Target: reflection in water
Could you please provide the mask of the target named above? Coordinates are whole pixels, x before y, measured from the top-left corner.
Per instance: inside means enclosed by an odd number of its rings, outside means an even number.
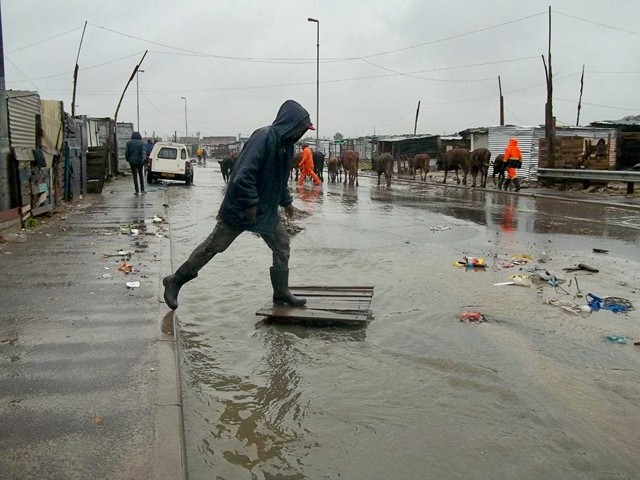
[[[322,187],[311,184],[312,185],[296,185],[296,191],[298,196],[303,202],[308,203],[322,203]]]

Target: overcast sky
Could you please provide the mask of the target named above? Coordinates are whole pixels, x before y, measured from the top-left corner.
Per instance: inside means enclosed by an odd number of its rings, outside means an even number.
[[[308,16],[320,20],[320,136],[331,138],[337,131],[347,136],[413,133],[417,102],[421,101],[417,133],[453,133],[467,128],[499,124],[499,97],[497,76],[501,77],[507,124],[536,125],[544,123],[545,79],[541,56],[547,52],[549,4],[552,9],[552,64],[554,76],[554,112],[559,123],[575,126],[581,69],[585,64],[585,82],[580,124],[640,114],[640,17],[637,0],[567,0],[552,2],[507,0],[487,2],[472,0],[429,1],[348,0],[2,0],[2,16],[7,90],[38,90],[42,98],[63,100],[66,112],[71,112],[72,76],[84,24],[88,22],[79,59],[77,114],[113,117],[119,98],[134,67],[147,49],[139,79],[140,132],[144,134],[183,135],[185,131],[185,96],[189,135],[248,135],[255,129],[271,123],[282,101],[291,98],[302,103],[316,122],[316,24],[307,21]],[[137,124],[135,79],[129,87],[117,119]]]

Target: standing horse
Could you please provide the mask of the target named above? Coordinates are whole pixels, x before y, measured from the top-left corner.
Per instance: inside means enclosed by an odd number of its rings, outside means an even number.
[[[497,183],[498,189],[501,189],[504,181],[506,168],[506,162],[504,162],[504,155],[499,153],[496,157],[493,163],[493,167],[492,178],[494,186],[496,185],[496,175],[499,177]]]
[[[456,148],[443,153],[445,154],[440,153],[437,162],[437,167],[440,169],[444,169],[445,173],[443,183],[446,183],[447,174],[449,170],[455,170],[457,184],[460,184],[459,171],[460,169],[464,173],[463,184],[466,185],[466,179],[467,177],[470,153],[468,149],[460,148]]]
[[[417,179],[416,178],[416,172],[419,168],[421,171],[421,180],[426,181],[427,175],[429,171],[430,167],[430,158],[428,154],[416,154],[410,161],[410,168],[413,172],[413,180]]]
[[[473,179],[472,187],[476,187],[477,176],[480,172],[480,184],[482,188],[486,188],[486,184],[488,171],[491,161],[491,152],[485,148],[479,148],[473,150],[470,155],[469,170]]]

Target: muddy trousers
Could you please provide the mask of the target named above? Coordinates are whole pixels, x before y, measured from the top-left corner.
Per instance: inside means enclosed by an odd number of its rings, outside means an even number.
[[[218,253],[225,251],[231,243],[245,230],[231,225],[219,219],[211,234],[192,252],[187,261],[182,264],[175,273],[164,278],[162,283],[165,287],[164,299],[167,304],[171,309],[176,309],[178,305],[177,299],[180,287],[197,276],[199,271]],[[272,251],[273,259],[273,265],[271,269],[271,278],[274,289],[274,303],[288,303],[292,305],[304,305],[306,300],[295,297],[288,290],[288,264],[290,256],[290,241],[289,234],[279,221],[273,235],[261,234],[262,238]]]
[[[131,170],[133,178],[135,191],[137,194],[140,191],[145,192],[144,179],[144,168],[143,164],[138,165],[136,164],[131,164]]]

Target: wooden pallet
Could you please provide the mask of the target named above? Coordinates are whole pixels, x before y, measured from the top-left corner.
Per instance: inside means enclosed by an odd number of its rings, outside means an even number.
[[[287,305],[280,305],[270,304],[257,311],[256,315],[266,317],[269,321],[305,323],[312,325],[341,324],[356,326],[364,326],[373,318],[369,309],[373,295],[374,286],[294,286],[289,288],[293,294],[307,299],[306,307],[295,307]]]

